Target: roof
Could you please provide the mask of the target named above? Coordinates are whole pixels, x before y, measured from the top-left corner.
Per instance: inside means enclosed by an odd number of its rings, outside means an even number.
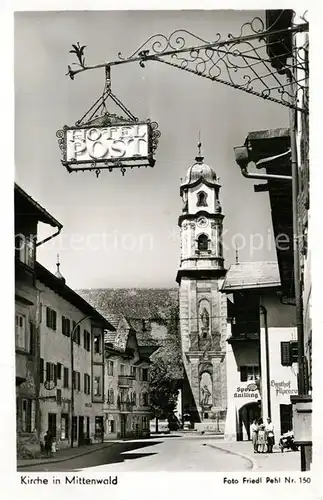
[[[37,218],[39,221],[61,229],[63,227],[61,223],[57,221],[57,220],[29,195],[19,186],[15,182],[14,186],[15,204],[15,215],[31,215]]]
[[[36,278],[58,294],[81,311],[87,315],[91,316],[91,319],[95,320],[101,323],[105,329],[111,330],[115,329],[113,325],[95,309],[79,295],[75,291],[68,287],[62,279],[58,278],[44,267],[40,263],[36,262],[35,267]]]
[[[294,297],[294,286],[293,282],[294,268],[293,241],[293,222],[292,199],[292,183],[289,181],[285,181],[270,179],[263,185],[269,193],[272,221],[275,241],[283,244],[276,244],[276,249],[283,294],[289,297]],[[287,151],[290,147],[290,132],[288,128],[279,128],[252,132],[248,134],[246,141],[250,150],[250,160],[256,162],[262,159],[274,156]],[[265,165],[267,174],[276,175],[291,175],[291,166],[290,157],[285,155]]]
[[[265,288],[280,287],[280,282],[279,271],[277,262],[264,261],[262,262],[244,262],[232,265],[230,267],[227,273],[221,290],[225,292],[230,292],[234,290]]]

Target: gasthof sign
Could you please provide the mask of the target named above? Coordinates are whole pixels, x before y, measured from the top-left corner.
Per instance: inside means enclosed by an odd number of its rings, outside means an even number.
[[[86,163],[110,161],[129,159],[143,159],[148,158],[149,152],[149,125],[146,123],[138,123],[134,124],[126,124],[102,127],[70,128],[65,129],[66,153],[66,163]]]

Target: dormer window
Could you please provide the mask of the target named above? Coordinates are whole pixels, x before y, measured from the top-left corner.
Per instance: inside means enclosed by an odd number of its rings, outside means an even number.
[[[208,206],[207,201],[207,194],[203,191],[201,191],[197,193],[197,206]]]
[[[198,250],[201,251],[208,251],[208,236],[205,234],[201,234],[198,238]]]

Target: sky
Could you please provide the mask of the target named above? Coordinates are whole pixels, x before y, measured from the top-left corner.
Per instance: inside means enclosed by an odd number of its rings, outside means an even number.
[[[264,12],[227,10],[197,11],[101,11],[15,12],[15,181],[64,225],[61,235],[38,248],[38,261],[54,273],[58,252],[60,257],[61,271],[71,288],[140,287],[173,287],[180,260],[180,248],[178,218],[181,213],[180,180],[194,162],[200,132],[204,161],[213,167],[220,179],[220,197],[224,216],[226,267],[235,262],[235,243],[239,246],[239,260],[276,260],[273,238],[268,193],[255,193],[252,180],[242,177],[234,158],[233,147],[243,144],[248,132],[288,126],[288,108],[168,66],[154,62],[147,63],[144,69],[137,63],[112,68],[112,90],[134,115],[142,119],[148,118],[158,122],[161,135],[155,157],[156,167],[130,170],[123,177],[119,171],[103,171],[98,178],[91,172],[68,173],[61,163],[61,154],[55,133],[66,124],[72,126],[101,95],[104,82],[104,69],[89,71],[76,76],[73,82],[65,74],[72,61],[71,44],[78,42],[86,47],[85,56],[89,65],[117,59],[119,51],[126,56],[130,55],[149,37],[157,33],[169,34],[176,29],[186,29],[207,40],[214,40],[218,31],[225,39],[228,33],[239,34],[241,25],[255,16],[264,17]],[[40,226],[40,237],[50,234],[48,228]]]

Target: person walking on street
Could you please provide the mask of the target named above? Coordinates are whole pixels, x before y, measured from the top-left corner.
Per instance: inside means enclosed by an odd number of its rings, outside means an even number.
[[[258,430],[258,425],[256,420],[254,420],[250,427],[250,432],[252,440],[253,447],[254,453],[257,453],[258,449],[257,451]]]
[[[45,455],[47,456],[51,456],[52,439],[51,432],[48,430],[45,435],[44,437],[44,441]]]
[[[273,451],[273,447],[275,443],[274,434],[274,427],[272,422],[270,418],[267,419],[266,431],[267,443],[267,447],[268,453],[272,453]]]

